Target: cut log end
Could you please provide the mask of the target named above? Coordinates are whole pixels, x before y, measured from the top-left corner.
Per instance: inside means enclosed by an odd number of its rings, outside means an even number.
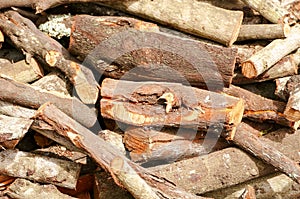
[[[240,99],[238,103],[236,105],[232,110],[232,115],[230,123],[231,125],[232,123],[233,127],[231,131],[226,137],[227,140],[233,140],[236,130],[236,127],[242,120],[244,112],[244,100],[242,99]]]
[[[242,73],[245,77],[250,78],[254,78],[258,76],[258,74],[255,67],[253,63],[249,61],[245,61],[247,62],[242,63]]]

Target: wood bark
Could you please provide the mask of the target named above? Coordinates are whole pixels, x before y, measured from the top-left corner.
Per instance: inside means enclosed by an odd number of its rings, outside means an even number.
[[[108,143],[115,147],[121,152],[125,155],[126,154],[126,150],[124,145],[123,142],[123,137],[122,135],[109,130],[103,130],[99,132],[98,135],[100,137]]]
[[[35,114],[35,110],[33,109],[27,108],[17,105],[14,104],[9,102],[1,101],[0,99],[0,113],[4,115],[20,118],[25,118],[29,119],[32,118]]]
[[[282,58],[300,47],[300,26],[298,25],[297,25],[292,28],[291,29],[291,33],[284,39],[278,39],[273,41],[268,45],[264,48],[249,58],[249,59],[242,63],[242,74],[248,78],[254,78],[261,74],[265,71],[272,67],[275,64]]]
[[[14,63],[12,63],[8,60],[4,59],[0,59],[0,74],[3,75],[7,76],[15,80],[20,82],[27,83],[32,82],[43,77],[43,70],[35,59],[31,58],[29,63],[28,63],[24,60]]]
[[[204,155],[210,152],[222,149],[230,145],[227,142],[221,139],[218,140],[217,135],[213,135],[213,134],[205,136],[206,133],[203,133],[187,129],[165,129],[159,130],[143,128],[130,128],[125,131],[124,138],[124,143],[126,147],[130,152],[130,156],[132,161],[143,164],[152,165],[150,166],[165,164],[171,162],[177,161],[188,158]]]
[[[9,176],[25,178],[31,180],[43,183],[50,183],[55,185],[64,187],[69,188],[75,188],[77,179],[79,175],[80,169],[80,165],[72,162],[53,158],[46,157],[31,153],[14,150],[6,150],[0,152],[1,156],[0,157],[0,173],[4,175],[9,175]]]
[[[271,22],[274,23],[279,23],[292,20],[290,23],[294,22],[295,20],[293,16],[291,16],[290,12],[283,7],[282,7],[278,1],[274,0],[242,0],[244,3],[253,9],[257,11],[263,16]]]
[[[85,150],[102,168],[111,173],[117,183],[119,183],[114,175],[115,175],[110,166],[112,160],[117,157],[121,157],[125,161],[148,183],[160,198],[202,198],[202,197],[191,194],[181,190],[177,188],[171,183],[159,177],[147,170],[131,162],[120,152],[107,143],[102,139],[78,123],[58,109],[53,105],[48,103],[40,107],[36,115],[36,119],[41,119],[49,124],[61,135],[69,139],[76,146],[81,149]],[[128,181],[129,185],[136,182]]]
[[[18,143],[25,135],[28,131],[33,122],[33,120],[22,118],[11,117],[3,115],[0,115],[0,146],[11,149],[15,147]]]
[[[290,27],[288,25],[284,24],[255,24],[253,25],[242,25],[238,36],[237,41],[253,40],[266,39],[279,39],[284,38],[288,35],[290,31]]]
[[[84,104],[76,98],[66,97],[66,96],[51,92],[42,90],[37,87],[34,87],[30,85],[17,82],[6,78],[0,77],[0,99],[3,101],[12,102],[19,105],[26,107],[37,109],[44,103],[51,101],[53,103],[61,109],[70,116],[74,118],[82,124],[88,127],[90,127],[94,125],[97,119],[96,114],[93,110]]]
[[[232,139],[235,144],[244,149],[248,152],[257,157],[261,159],[267,163],[272,165],[280,171],[287,175],[296,182],[300,185],[300,167],[296,161],[294,161],[279,151],[275,148],[260,140],[255,134],[257,134],[256,130],[250,126],[245,123],[241,123],[238,127],[235,135],[233,139]]]
[[[194,193],[201,194],[222,188],[226,188],[230,186],[239,184],[243,182],[248,182],[249,180],[264,176],[275,172],[275,168],[237,148],[230,147],[225,149],[214,152],[204,156],[187,159],[167,165],[157,166],[149,169],[174,182],[179,187],[183,188],[188,191]],[[264,142],[272,146],[292,159],[298,162],[300,161],[299,150],[300,144],[294,140],[299,140],[300,136],[300,131],[292,132],[286,128],[284,128],[273,132],[271,132],[265,136],[260,138]],[[256,126],[260,126],[258,123]],[[206,195],[210,197],[212,195]]]
[[[238,98],[220,94],[192,87],[188,87],[177,83],[135,82],[109,79],[107,78],[102,83],[101,94],[102,98],[100,102],[101,106],[101,115],[105,118],[113,119],[128,124],[138,126],[164,126],[187,127],[206,130],[210,127],[221,133],[224,129],[224,133],[234,136],[235,126],[241,122],[244,108],[243,100]]]
[[[284,114],[288,120],[296,122],[300,120],[300,105],[299,107],[300,99],[300,84],[298,84],[295,89],[291,92],[285,109]]]
[[[245,101],[245,109],[243,117],[259,122],[272,121],[277,123],[278,124],[290,127],[294,129],[298,129],[299,123],[297,122],[292,122],[286,119],[283,113],[284,113],[285,107],[285,103],[283,102],[273,100],[265,98],[246,90],[236,86],[231,85],[230,88],[224,88],[224,91],[226,94],[241,98]]]
[[[27,60],[29,56],[36,56],[42,60],[46,63],[51,67],[55,67],[64,72],[65,74],[74,85],[75,89],[81,100],[85,103],[90,104],[94,104],[98,97],[98,85],[92,74],[90,70],[75,62],[69,54],[66,49],[63,48],[60,43],[52,39],[37,29],[35,25],[29,20],[21,16],[15,11],[8,11],[0,14],[0,27],[5,34],[9,37],[16,46],[24,51],[27,55]]]
[[[75,199],[75,198],[62,193],[53,185],[41,185],[37,183],[30,182],[29,180],[23,179],[16,179],[9,187],[7,193],[10,197],[14,198],[31,199],[33,198],[40,199],[50,198],[55,199]]]
[[[233,79],[232,83],[235,84],[241,85],[242,84],[247,84],[251,83],[260,82],[272,80],[279,78],[298,74],[298,65],[294,59],[294,55],[290,55],[283,58],[273,66],[271,68],[264,72],[262,74],[255,78],[250,78],[250,79],[244,76],[240,73],[237,73],[235,77]]]
[[[236,50],[208,44],[190,39],[185,39],[173,36],[168,34],[155,32],[149,32],[134,30],[139,27],[128,18],[106,17],[99,17],[75,16],[73,24],[71,38],[69,49],[71,53],[82,58],[85,58],[84,63],[96,69],[100,74],[108,77],[132,80],[141,80],[162,81],[177,82],[210,89],[211,90],[220,90],[220,87],[229,86],[232,80],[235,64]],[[128,27],[128,24],[132,24],[133,28]]]

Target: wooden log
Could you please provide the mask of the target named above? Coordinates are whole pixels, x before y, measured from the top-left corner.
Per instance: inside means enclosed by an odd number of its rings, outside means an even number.
[[[217,135],[209,135],[205,136],[206,133],[198,132],[194,130],[184,129],[174,129],[176,128],[159,130],[144,128],[130,128],[125,131],[124,138],[124,143],[126,147],[130,152],[130,156],[132,161],[143,164],[152,165],[159,165],[184,159],[198,156],[207,154],[207,153],[222,149],[229,146],[227,142],[223,140],[218,138]]]
[[[116,157],[120,157],[130,165],[152,188],[160,198],[201,198],[200,196],[196,196],[192,194],[186,192],[174,187],[172,183],[168,182],[145,169],[131,162],[120,152],[107,143],[102,139],[78,123],[58,109],[55,106],[48,103],[42,106],[38,111],[36,115],[36,119],[42,119],[46,122],[50,124],[59,134],[69,139],[75,145],[79,148],[85,150],[95,161],[98,164],[107,171],[114,177],[114,173],[110,166],[112,160]],[[118,183],[119,183],[116,178],[113,179]],[[130,181],[127,183],[136,183]]]
[[[250,185],[250,186],[254,187],[256,194],[256,198],[260,199],[267,198],[274,198],[278,197],[287,198],[297,198],[297,193],[299,196],[300,189],[300,185],[295,182],[288,177],[284,174],[278,172],[273,174],[262,177],[231,187],[219,190],[213,191],[209,193],[204,194],[205,196],[214,198],[239,199],[242,192],[244,192],[246,186]]]
[[[271,42],[271,43],[244,62],[242,64],[242,74],[248,78],[254,78],[261,74],[270,68],[285,56],[292,52],[300,47],[300,26],[297,25],[292,28],[291,29],[291,33],[284,39],[278,39]]]
[[[300,101],[300,84],[298,84],[295,89],[291,92],[285,109],[284,112],[285,117],[289,120],[295,122],[300,120],[300,109],[299,105]]]
[[[285,103],[283,102],[273,100],[265,98],[246,90],[236,86],[231,85],[229,88],[224,88],[224,91],[226,94],[241,98],[245,101],[245,109],[243,117],[246,118],[259,122],[272,121],[278,124],[290,127],[294,129],[296,129],[300,126],[298,122],[292,122],[286,119],[283,113],[285,109]]]
[[[124,145],[123,142],[123,137],[122,135],[112,131],[108,130],[103,130],[99,132],[98,135],[100,137],[104,140],[109,143],[115,147],[121,152],[125,155],[126,154],[126,150]]]
[[[123,189],[116,185],[110,175],[104,172],[97,172],[95,175],[95,183],[93,191],[94,193],[94,199],[114,199],[118,198],[127,199],[134,199],[132,195],[127,191],[124,189]]]
[[[51,67],[55,67],[64,72],[65,74],[74,85],[75,89],[81,100],[85,103],[90,104],[94,104],[98,97],[98,85],[92,74],[90,70],[86,68],[72,60],[73,59],[69,54],[67,50],[62,47],[60,43],[50,38],[46,35],[37,29],[35,25],[29,20],[21,16],[16,12],[12,11],[8,11],[1,14],[0,17],[0,27],[3,31],[12,41],[16,46],[24,51],[27,55],[27,60],[29,56],[37,56]]]
[[[101,94],[102,98],[100,102],[101,106],[101,113],[104,118],[113,119],[128,124],[138,126],[163,126],[188,127],[207,130],[210,126],[218,132],[221,133],[224,127],[225,134],[234,135],[236,125],[239,124],[242,118],[244,108],[243,101],[237,98],[191,87],[184,86],[177,83],[137,82],[110,79],[106,78],[102,83]]]
[[[284,38],[289,34],[290,30],[290,26],[289,26],[286,24],[256,24],[254,25],[242,25],[238,36],[237,41],[253,40],[264,39],[279,39]]]
[[[264,72],[262,74],[255,78],[247,78],[240,73],[237,73],[235,77],[233,78],[232,83],[235,84],[241,85],[242,84],[247,84],[272,80],[277,79],[283,77],[294,75],[298,74],[298,63],[297,65],[292,54],[283,58],[273,66],[271,68]]]
[[[25,118],[29,119],[33,117],[35,115],[35,111],[34,109],[26,108],[21,106],[15,105],[15,104],[3,101],[0,100],[0,113],[4,115],[21,118]]]
[[[31,84],[33,86],[38,87],[45,90],[50,91],[57,92],[61,93],[66,96],[71,97],[71,95],[72,91],[71,86],[68,81],[57,72],[53,72],[48,74],[39,80]]]
[[[297,162],[290,159],[290,158],[283,154],[275,148],[260,140],[256,135],[259,132],[253,128],[245,123],[241,123],[238,127],[235,135],[233,139],[232,139],[235,144],[249,152],[253,155],[263,160],[267,163],[272,165],[280,171],[287,175],[296,182],[300,185],[300,167]]]
[[[28,131],[33,122],[33,120],[22,118],[11,117],[3,115],[0,115],[0,146],[2,147],[11,149],[15,147],[18,143],[25,135]]]
[[[243,199],[256,199],[256,195],[254,187],[250,185],[247,185],[245,189],[245,190],[240,197]]]
[[[217,90],[224,86],[228,87],[232,80],[235,64],[236,50],[208,44],[194,40],[181,38],[165,33],[138,31],[136,26],[130,29],[120,21],[126,19],[127,23],[132,24],[132,19],[111,17],[100,17],[75,16],[70,41],[69,49],[73,54],[82,58],[86,57],[84,63],[91,66],[101,74],[108,77],[132,80],[144,80],[159,81],[178,82],[204,88],[208,88],[211,90]],[[88,36],[89,40],[85,40]]]
[[[271,22],[274,23],[279,23],[287,21],[291,23],[294,22],[295,22],[295,20],[293,16],[291,16],[291,13],[283,7],[282,7],[278,1],[274,0],[242,0],[244,3],[253,9],[257,11],[263,16]],[[292,20],[291,22],[289,21]]]
[[[275,80],[276,86],[276,88],[274,92],[275,95],[284,101],[288,101],[289,94],[286,89],[286,85],[288,81],[292,76],[288,76],[286,77],[278,78]]]
[[[16,179],[9,187],[7,193],[10,197],[15,198],[31,199],[34,198],[38,199],[51,198],[71,199],[75,199],[75,198],[62,193],[53,185],[41,185],[37,183],[30,182],[29,180],[23,179]]]
[[[237,148],[230,147],[225,149],[214,152],[204,156],[187,159],[167,165],[157,166],[149,169],[174,182],[178,186],[190,192],[200,194],[206,193],[211,191],[239,184],[243,182],[248,182],[249,180],[264,176],[275,172],[275,169],[247,153]],[[300,131],[292,132],[286,128],[284,128],[270,133],[263,137],[260,137],[264,142],[274,147],[295,161],[300,162],[299,150],[300,144],[294,140],[299,140],[300,136]],[[223,194],[221,198],[225,198]],[[206,195],[210,197],[212,195]]]
[[[20,83],[0,76],[0,99],[3,101],[12,102],[19,105],[26,107],[37,109],[44,103],[51,101],[53,103],[61,109],[70,116],[74,118],[82,124],[88,127],[93,126],[97,120],[95,112],[76,98],[67,97],[63,95],[47,91],[42,90],[37,87],[34,87],[28,84]]]
[[[31,58],[29,63],[28,63],[24,60],[14,63],[12,63],[8,60],[4,59],[0,59],[0,74],[3,75],[7,76],[17,81],[25,83],[29,83],[34,81],[43,77],[43,70],[38,62],[33,58]]]
[[[48,157],[26,152],[19,151],[15,150],[6,150],[0,152],[1,156],[0,157],[0,173],[6,175],[17,177],[25,178],[31,180],[43,183],[50,183],[59,186],[69,188],[75,188],[77,180],[79,176],[80,169],[80,165],[72,162]]]

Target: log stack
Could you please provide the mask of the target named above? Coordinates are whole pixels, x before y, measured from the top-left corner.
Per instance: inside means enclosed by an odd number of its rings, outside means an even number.
[[[0,4],[0,198],[67,198],[94,199],[133,198],[139,199],[180,198],[272,198],[276,196],[283,198],[300,198],[300,129],[300,88],[298,70],[300,62],[300,10],[298,1],[260,0],[232,0],[224,1],[202,0],[173,1],[169,0],[155,1],[138,0],[132,1],[87,0],[13,1],[3,0]]]

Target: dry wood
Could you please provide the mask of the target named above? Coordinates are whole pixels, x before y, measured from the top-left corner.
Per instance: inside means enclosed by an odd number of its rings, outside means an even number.
[[[10,197],[15,198],[30,199],[34,198],[37,199],[43,199],[47,198],[56,199],[75,199],[75,198],[62,193],[58,191],[56,187],[53,185],[41,185],[37,183],[30,182],[29,180],[23,179],[16,179],[9,187],[7,193]]]
[[[5,42],[4,41],[4,36],[1,30],[0,33],[0,43]],[[0,45],[1,45],[2,44],[0,44]],[[0,48],[1,48],[1,47],[0,46]]]
[[[200,0],[200,1],[209,3],[215,6],[230,10],[243,10],[243,9],[246,5],[241,1],[243,0]]]
[[[206,153],[222,149],[228,146],[229,144],[223,140],[218,140],[217,135],[213,135],[213,134],[205,136],[206,133],[196,132],[198,131],[187,129],[180,129],[170,128],[160,130],[156,130],[152,128],[130,128],[125,131],[124,139],[124,143],[126,147],[130,152],[130,156],[132,161],[140,163],[145,163],[153,165],[159,165],[188,158],[208,154]]]
[[[275,80],[276,84],[276,88],[274,94],[281,99],[285,101],[288,101],[289,94],[286,89],[286,85],[288,81],[292,76],[288,76],[286,77],[278,78]]]
[[[244,3],[253,9],[257,11],[263,16],[271,22],[274,23],[279,23],[292,20],[290,23],[293,22],[295,22],[295,20],[293,16],[291,16],[290,12],[287,10],[282,6],[280,4],[277,0],[242,0]]]
[[[99,132],[98,135],[100,137],[104,140],[109,143],[113,146],[115,147],[121,152],[125,155],[126,154],[126,150],[124,145],[123,142],[123,137],[122,135],[112,131],[108,130],[103,130]]]
[[[250,185],[247,185],[244,192],[242,193],[241,198],[244,199],[256,199],[256,195],[254,187]]]
[[[263,49],[256,53],[247,60],[246,61],[242,63],[242,71],[243,75],[249,78],[254,78],[261,74],[265,71],[272,67],[275,64],[282,58],[300,47],[300,25],[295,26],[291,28],[291,33],[284,39],[278,39],[273,41]]]
[[[273,66],[271,68],[264,72],[262,74],[255,78],[250,78],[252,79],[247,78],[240,73],[237,73],[235,77],[233,78],[232,83],[235,84],[247,84],[251,83],[260,82],[271,80],[279,78],[298,74],[298,63],[297,65],[292,54],[283,58]]]
[[[116,185],[114,181],[111,177],[110,175],[105,172],[97,172],[95,175],[95,182],[93,191],[94,193],[94,199],[114,199],[118,198],[127,199],[135,199],[131,195],[130,193]]]
[[[298,122],[292,122],[286,119],[283,113],[285,109],[285,103],[283,102],[273,100],[265,98],[261,96],[236,86],[231,85],[229,88],[224,88],[224,91],[226,94],[241,98],[245,101],[245,109],[243,117],[248,118],[250,119],[258,122],[273,121],[281,125],[287,126],[296,129],[298,128],[299,124]]]
[[[259,133],[253,128],[245,123],[241,123],[238,127],[235,135],[233,139],[233,142],[240,147],[244,149],[255,156],[263,160],[267,163],[272,165],[280,171],[286,174],[296,182],[300,185],[300,167],[296,161],[294,161],[279,151],[275,148],[260,140],[255,134]]]
[[[68,81],[57,72],[53,72],[48,74],[39,80],[31,84],[31,85],[48,91],[52,91],[61,93],[66,96],[70,97],[71,91],[71,86],[70,86]]]
[[[289,34],[290,30],[290,26],[289,26],[286,24],[255,24],[253,25],[242,25],[240,29],[239,35],[237,39],[237,41],[251,40],[266,39],[277,39],[284,38]]]
[[[154,199],[158,199],[160,198],[154,190],[144,181],[128,163],[121,157],[116,157],[111,161],[110,166],[115,176],[124,186],[132,195],[134,198],[139,199],[149,198]]]
[[[24,118],[30,119],[31,118],[35,115],[35,110],[33,109],[27,108],[13,104],[13,103],[2,101],[0,99],[0,113],[4,115],[15,117]]]
[[[9,60],[0,58],[0,74],[3,75],[7,76],[15,80],[20,82],[27,83],[32,82],[43,77],[43,70],[37,61],[33,58],[31,58],[29,63],[26,62],[26,60],[22,60],[18,62],[12,64]]]
[[[269,198],[274,198],[278,197],[285,198],[298,198],[294,195],[300,192],[300,185],[293,181],[289,177],[284,174],[278,172],[273,174],[258,178],[238,185],[223,189],[214,191],[210,193],[204,194],[207,196],[212,197],[216,199],[220,198],[221,199],[240,199],[240,195],[244,192],[246,186],[250,185],[254,188],[256,192],[256,196],[258,199]]]
[[[128,124],[138,126],[165,126],[189,127],[199,129],[206,129],[210,127],[215,129],[220,134],[224,127],[224,133],[234,136],[235,126],[240,123],[243,114],[244,108],[243,100],[230,96],[191,87],[184,86],[177,83],[140,82],[135,82],[109,79],[107,78],[102,83],[101,94],[102,98],[100,102],[101,106],[101,113],[104,118],[113,119]]]
[[[11,117],[3,115],[0,115],[0,146],[6,148],[14,148],[18,143],[25,135],[28,131],[33,122],[33,120],[22,118]]]
[[[300,120],[300,84],[298,84],[295,89],[291,92],[287,103],[286,108],[284,112],[284,114],[288,120],[293,121],[295,122]]]
[[[23,152],[15,150],[6,150],[0,152],[1,156],[0,157],[0,173],[4,175],[9,175],[9,176],[25,178],[31,180],[44,183],[50,183],[55,185],[64,187],[69,188],[75,188],[77,179],[79,175],[80,169],[80,165],[72,162],[48,157],[26,152]]]
[[[164,177],[174,182],[177,186],[193,193],[201,194],[222,188],[224,188],[254,179],[275,172],[274,168],[255,158],[243,151],[233,147],[217,151],[204,156],[187,159],[167,165],[157,166],[150,169]],[[294,141],[300,139],[300,131],[292,132],[286,128],[283,128],[265,135],[268,137],[260,137],[264,142],[272,146],[286,155],[295,161],[300,162],[299,149],[299,142]],[[260,126],[258,123],[256,126]]]
[[[132,167],[152,188],[160,198],[201,198],[200,196],[196,196],[192,194],[186,192],[174,187],[174,185],[168,181],[166,181],[147,170],[146,170],[131,162],[120,152],[107,143],[102,139],[69,117],[58,109],[53,105],[48,103],[42,106],[38,111],[36,115],[36,119],[41,119],[48,123],[61,135],[69,139],[73,144],[79,148],[84,150],[103,168],[108,171],[114,176],[114,172],[111,170],[110,165],[112,160],[117,157],[120,157]],[[127,182],[130,183],[136,183],[134,182]],[[117,179],[114,177],[115,181]]]
[[[90,17],[85,16],[73,16],[73,23],[72,32],[70,40],[69,50],[75,55],[85,59],[84,63],[93,67],[102,74],[108,77],[132,80],[144,80],[159,81],[178,82],[186,84],[190,84],[199,87],[208,88],[211,90],[217,90],[224,86],[229,86],[232,80],[235,64],[236,50],[231,48],[226,48],[214,45],[209,45],[206,43],[189,39],[186,39],[163,33],[139,31],[141,26],[137,25],[141,23],[145,25],[145,22],[137,22],[133,19],[121,17]],[[149,30],[153,26],[147,25]],[[135,28],[127,28],[132,26]]]
[[[9,37],[16,46],[21,49],[27,54],[27,60],[29,56],[37,56],[45,62],[51,67],[55,67],[64,72],[65,74],[74,85],[76,91],[80,98],[84,103],[93,104],[95,103],[98,97],[98,90],[97,83],[92,74],[90,70],[75,62],[69,54],[67,50],[62,47],[60,43],[52,39],[37,29],[35,25],[29,20],[21,16],[16,12],[12,11],[8,11],[0,14],[0,27],[5,34]]]
[[[51,92],[39,89],[38,87],[34,87],[28,84],[20,83],[0,76],[0,99],[3,101],[12,102],[19,105],[26,107],[37,109],[44,103],[49,102],[49,101],[53,103],[61,109],[70,116],[85,126],[90,127],[94,125],[97,119],[95,111],[90,108],[84,104],[76,98],[67,97],[61,94]]]

